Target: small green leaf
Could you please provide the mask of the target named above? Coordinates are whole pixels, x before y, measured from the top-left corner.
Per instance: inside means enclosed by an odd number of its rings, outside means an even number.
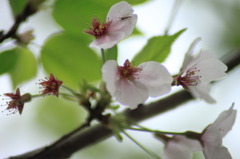
[[[18,55],[15,49],[11,50],[8,50],[1,53],[0,54],[0,75],[8,72],[12,70],[14,67],[17,61],[18,57]]]
[[[115,46],[105,51],[105,57],[106,61],[109,60],[116,60],[117,62],[118,54],[118,48],[116,44]]]
[[[96,53],[92,51],[83,39],[74,37],[64,33],[59,33],[49,38],[43,47],[41,51],[41,60],[45,70],[49,73],[53,73],[57,78],[61,80],[67,85],[72,87],[78,87],[79,82],[83,80],[89,81],[96,81],[100,79],[100,71],[101,63],[100,59],[96,54]]]
[[[182,29],[173,35],[166,35],[153,37],[150,39],[149,39],[147,43],[144,47],[132,60],[135,65],[137,65],[143,62],[150,61],[152,61],[163,62],[167,57],[170,53],[172,44],[186,29]]]
[[[20,13],[22,12],[24,8],[27,3],[27,0],[9,0],[9,3],[14,17],[15,17]]]
[[[37,63],[35,58],[31,51],[26,48],[16,48],[15,51],[18,55],[18,58],[16,64],[12,70],[11,69],[10,74],[12,82],[14,88],[16,88],[17,85],[30,79],[36,76],[37,70]]]

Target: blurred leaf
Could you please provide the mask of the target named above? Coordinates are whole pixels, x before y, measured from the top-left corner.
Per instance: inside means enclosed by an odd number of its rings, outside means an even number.
[[[82,39],[73,37],[64,33],[60,33],[52,36],[48,40],[43,47],[41,51],[41,60],[45,70],[49,73],[52,73],[69,86],[77,87],[79,83],[83,80],[89,81],[95,81],[100,79],[100,72],[101,62],[99,58],[88,46]]]
[[[17,61],[18,55],[15,49],[11,50],[9,50],[5,51],[0,54],[0,74],[6,73],[13,69]]]
[[[37,70],[37,63],[35,58],[31,51],[26,48],[16,48],[15,51],[18,55],[18,58],[16,64],[12,70],[11,70],[10,74],[12,82],[14,88],[16,88],[17,85],[32,78],[36,76]]]
[[[117,62],[118,54],[118,48],[116,44],[115,46],[107,50],[105,50],[105,58],[106,62],[108,60],[116,60]]]
[[[147,43],[141,51],[135,56],[133,60],[132,60],[135,65],[137,65],[143,62],[150,61],[152,61],[163,62],[167,57],[170,53],[172,44],[186,29],[183,29],[173,35],[166,35],[153,37],[150,39],[149,39]]]
[[[105,21],[106,19],[107,14],[111,6],[120,1],[118,0],[105,1],[93,0],[56,0],[54,7],[53,14],[53,16],[58,24],[63,27],[66,31],[76,36],[90,36],[83,33],[83,30],[88,28],[88,26],[90,26],[92,18],[98,18],[102,21]],[[128,3],[132,5],[134,4],[138,4],[148,1],[146,0],[128,0]]]
[[[14,17],[15,17],[20,13],[22,12],[24,8],[27,3],[27,0],[9,0],[9,3]]]
[[[85,112],[80,107],[77,103],[70,102],[54,96],[50,96],[48,97],[44,97],[44,100],[40,100],[43,101],[39,104],[38,109],[36,116],[37,122],[42,126],[46,128],[44,129],[58,135],[62,135],[62,134],[70,131],[78,127],[84,120],[86,116]]]
[[[143,34],[136,26],[133,31],[132,35],[143,35]]]

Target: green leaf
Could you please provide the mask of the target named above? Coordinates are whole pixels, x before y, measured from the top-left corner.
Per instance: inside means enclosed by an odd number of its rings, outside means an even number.
[[[186,29],[182,29],[173,35],[166,35],[153,37],[150,39],[149,39],[147,43],[144,47],[132,60],[135,65],[137,65],[143,62],[150,61],[152,61],[163,62],[167,57],[170,53],[172,44]]]
[[[53,14],[53,16],[58,24],[68,32],[76,36],[80,36],[91,37],[85,33],[83,33],[83,30],[88,29],[88,26],[92,26],[91,25],[92,18],[99,18],[101,22],[106,20],[106,18],[107,14],[111,6],[120,1],[118,0],[109,0],[105,1],[93,0],[56,0],[54,7]],[[146,2],[148,0],[128,0],[128,3],[132,5],[134,4],[138,4]]]
[[[105,58],[106,62],[108,60],[116,60],[117,62],[118,54],[118,48],[116,44],[115,46],[107,50],[105,50]]]
[[[18,57],[18,55],[15,49],[11,50],[9,50],[5,51],[0,54],[0,74],[3,74],[8,72],[12,70],[14,67],[17,61]]]
[[[9,3],[14,17],[15,17],[20,13],[22,12],[24,8],[27,3],[27,0],[9,0]]]
[[[54,134],[61,135],[72,130],[76,128],[83,122],[85,117],[86,117],[86,112],[82,109],[80,107],[77,103],[72,102],[61,99],[54,96],[46,96],[43,101],[42,99],[40,104],[39,102],[37,113],[35,116],[39,126],[45,127],[44,128],[44,130],[48,131]]]
[[[10,74],[12,82],[14,88],[16,88],[17,85],[21,83],[31,79],[32,78],[36,76],[37,70],[37,63],[35,58],[31,51],[26,48],[16,48],[14,51],[18,54],[18,58],[16,63],[14,67],[10,72]]]
[[[100,79],[100,71],[101,63],[100,59],[88,46],[83,39],[73,37],[64,33],[60,33],[52,36],[48,40],[43,47],[41,51],[41,60],[45,70],[49,73],[53,73],[57,78],[61,80],[69,86],[77,87],[79,83],[83,80],[89,81],[96,81]]]

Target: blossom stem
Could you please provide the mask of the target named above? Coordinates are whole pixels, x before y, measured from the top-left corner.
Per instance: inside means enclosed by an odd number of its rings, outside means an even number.
[[[147,153],[151,156],[156,159],[162,159],[160,157],[151,151],[146,148],[133,138],[125,131],[122,131],[122,133],[124,133],[127,137],[141,148]]]
[[[101,48],[101,52],[103,63],[104,64],[106,60],[105,58],[105,54],[104,49]]]
[[[126,129],[138,131],[148,132],[161,134],[176,135],[181,135],[185,136],[186,135],[185,132],[171,132],[165,131],[153,130],[146,128],[143,127],[139,128],[130,127],[126,128]]]
[[[41,94],[37,94],[35,95],[31,95],[32,98],[44,96]]]
[[[68,87],[64,85],[60,86],[64,88],[76,96],[77,94],[75,91]]]
[[[176,17],[177,13],[179,10],[182,0],[175,0],[175,2],[173,6],[169,20],[167,26],[165,30],[164,35],[167,35]]]

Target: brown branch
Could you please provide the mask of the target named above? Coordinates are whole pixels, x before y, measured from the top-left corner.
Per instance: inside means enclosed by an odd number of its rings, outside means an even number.
[[[45,147],[20,155],[14,157],[10,157],[10,159],[47,159],[58,158],[58,159],[70,157],[73,153],[84,148],[88,146],[93,145],[113,135],[112,131],[99,124],[95,126],[90,128],[86,131],[76,134],[68,138],[64,141],[52,147],[51,151],[47,151]],[[181,91],[170,95],[170,96],[155,102],[148,104],[144,106],[140,106],[138,109],[132,110],[128,110],[122,113],[131,120],[135,120],[133,121],[138,122],[160,114],[180,106],[184,103],[192,99],[191,95],[185,91]],[[223,60],[228,66],[228,71],[232,70],[235,67],[240,64],[240,51],[234,53],[230,53],[225,56]],[[36,156],[34,155],[39,154]]]
[[[13,25],[5,35],[3,32],[1,32],[0,37],[0,43],[1,43],[5,40],[9,38],[14,38],[18,39],[17,38],[16,34],[21,23],[23,22],[30,16],[37,12],[38,8],[38,4],[39,6],[41,2],[42,4],[42,0],[29,0],[28,2],[21,13],[18,15],[16,17],[15,21]]]

